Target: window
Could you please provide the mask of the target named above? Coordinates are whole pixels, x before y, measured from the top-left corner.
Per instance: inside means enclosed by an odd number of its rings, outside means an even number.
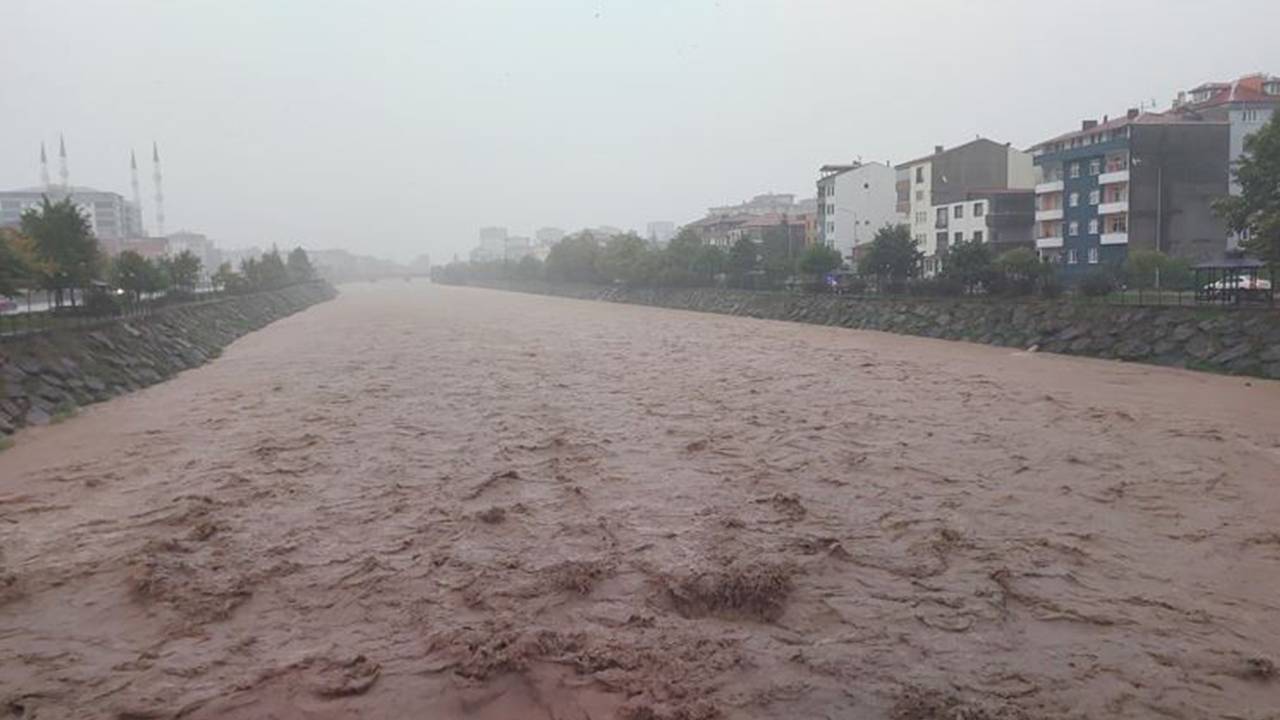
[[[964,205],[957,205],[953,207],[953,217],[958,219],[964,217]]]
[[[1099,204],[1100,196],[1100,191],[1096,189],[1090,192],[1089,199],[1090,205],[1095,205]]]
[[[915,182],[919,184],[924,182],[923,166],[921,166],[916,168],[916,178]]]
[[[1101,170],[1101,160],[1095,159],[1090,162],[1089,173],[1092,177],[1100,174]]]
[[[985,214],[985,204],[982,202],[975,202],[973,208],[973,217],[983,217]]]
[[[1242,113],[1242,121],[1248,123],[1253,123],[1258,121],[1258,116],[1259,114],[1257,110],[1244,110]]]
[[[1079,232],[1079,223],[1076,221],[1071,221],[1069,224],[1068,234],[1073,237],[1078,236]]]
[[[1098,234],[1099,223],[1097,218],[1089,220],[1089,234]]]
[[[983,231],[974,231],[972,240],[976,243],[981,243],[984,239],[984,235]]]
[[[1069,196],[1069,207],[1077,207],[1079,203],[1079,193],[1075,192],[1071,192]]]
[[[964,242],[964,232],[955,232],[953,238],[955,244],[959,244]]]
[[[915,241],[918,246],[923,246],[925,242],[925,234],[915,234]]]
[[[1123,215],[1118,215],[1116,216],[1110,216],[1107,222],[1107,231],[1110,233],[1122,233],[1127,232],[1127,218]]]
[[[1097,247],[1092,247],[1088,249],[1088,264],[1098,264],[1099,260],[1099,251]]]
[[[1080,166],[1078,162],[1076,163],[1072,163],[1070,167],[1070,177],[1074,179],[1080,177]]]
[[[834,233],[835,227],[835,226],[834,222],[829,222],[827,225],[827,231],[830,233]]]
[[[937,247],[939,250],[943,249],[947,246],[948,236],[946,232],[941,232],[936,234],[935,240],[936,240]]]
[[[947,211],[945,207],[941,208],[938,208],[936,212],[936,217],[937,227],[946,227],[947,221]]]
[[[921,190],[917,190],[915,195],[915,199],[918,201],[922,201],[924,197],[924,192]]]
[[[1078,263],[1078,259],[1077,250],[1073,249],[1069,249],[1067,255],[1067,263],[1073,265]]]

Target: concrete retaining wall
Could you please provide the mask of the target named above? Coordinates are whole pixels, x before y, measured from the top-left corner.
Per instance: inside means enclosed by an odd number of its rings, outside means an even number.
[[[274,321],[336,296],[336,290],[328,283],[313,283],[262,293],[164,309],[147,318],[109,322],[95,329],[56,332],[0,343],[0,437],[27,424],[45,424],[73,411],[76,407],[103,400],[162,381],[183,370],[199,366],[219,354],[232,341]]]
[[[883,299],[851,298],[826,295],[801,295],[706,288],[689,289],[570,286],[523,282],[497,288],[579,298],[873,330],[1073,354],[1280,379],[1280,310],[1179,307],[1130,307],[1079,303],[1066,300],[1046,301],[899,298]]]

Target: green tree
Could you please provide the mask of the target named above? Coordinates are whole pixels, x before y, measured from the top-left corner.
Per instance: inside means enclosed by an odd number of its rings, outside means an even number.
[[[288,270],[277,248],[273,246],[271,250],[263,254],[260,263],[260,285],[255,289],[275,289],[283,287],[289,284],[290,278]]]
[[[883,290],[889,287],[899,285],[907,279],[917,276],[923,256],[912,237],[908,226],[901,224],[894,226],[887,226],[879,230],[859,263],[859,272],[864,276],[876,278]]]
[[[1275,113],[1267,124],[1245,139],[1243,159],[1233,173],[1241,188],[1240,195],[1219,199],[1214,207],[1234,232],[1248,234],[1241,244],[1246,251],[1274,266],[1280,265],[1280,113]]]
[[[993,289],[1009,295],[1029,295],[1036,291],[1037,286],[1042,284],[1051,274],[1051,268],[1039,258],[1035,252],[1028,248],[1014,248],[999,255],[993,262],[994,274],[992,279],[1000,286]]]
[[[21,290],[30,288],[37,278],[37,262],[30,241],[9,229],[0,227],[0,297],[11,297],[17,295]]]
[[[722,248],[712,245],[702,245],[697,250],[689,266],[695,276],[705,284],[709,284],[714,277],[727,271],[729,263],[729,256]]]
[[[597,259],[600,253],[600,245],[589,231],[583,231],[564,238],[555,244],[551,249],[546,262],[546,274],[549,280],[563,282],[596,283],[600,280],[597,270]]]
[[[980,286],[991,283],[993,267],[993,259],[990,246],[982,242],[971,241],[957,243],[951,247],[946,256],[943,267],[942,276],[960,284],[967,293],[974,293]]]
[[[243,292],[244,278],[233,270],[230,262],[222,262],[213,275],[211,281],[215,289],[219,288],[228,292]]]
[[[703,248],[708,247],[696,230],[690,227],[683,227],[669,242],[665,249],[665,253],[673,264],[685,267],[692,267]]]
[[[101,260],[97,241],[92,234],[88,221],[68,197],[54,204],[46,196],[39,207],[25,211],[21,217],[21,233],[32,239],[39,260],[45,262],[41,280],[45,288],[55,293],[55,305],[62,306],[65,291],[86,288],[99,269]],[[70,293],[71,305],[75,305],[75,293]]]
[[[133,250],[126,250],[117,255],[111,263],[109,275],[110,284],[124,291],[130,299],[136,302],[141,298],[142,293],[149,291],[154,283],[153,275],[157,270],[150,261]]]
[[[816,276],[824,276],[840,267],[843,262],[839,251],[824,244],[818,243],[807,247],[797,262],[796,267],[799,273]]]
[[[172,286],[184,292],[193,293],[198,282],[202,268],[202,261],[189,250],[184,250],[172,259],[167,265]]]
[[[1169,259],[1165,254],[1155,250],[1137,249],[1129,252],[1124,264],[1124,268],[1130,287],[1145,289],[1156,287],[1158,280],[1163,272],[1168,267]]]
[[[544,269],[544,264],[540,259],[533,255],[525,255],[517,264],[514,270],[515,277],[522,280],[538,280],[542,278]]]
[[[738,276],[742,276],[757,269],[760,261],[760,248],[753,240],[745,236],[739,238],[730,249],[728,256],[728,268],[730,272]]]
[[[286,266],[289,278],[293,282],[306,282],[314,279],[316,275],[315,270],[311,263],[308,255],[302,247],[296,247],[287,255]]]
[[[606,281],[619,281],[630,285],[642,284],[651,277],[655,264],[648,256],[652,253],[646,241],[632,232],[610,238],[596,258],[598,274]]]

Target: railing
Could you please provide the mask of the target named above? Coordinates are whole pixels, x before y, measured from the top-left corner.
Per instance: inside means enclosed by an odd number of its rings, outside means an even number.
[[[35,300],[45,293],[29,292],[16,301],[17,306],[0,314],[0,343],[18,340],[59,330],[81,330],[104,326],[124,320],[147,318],[168,310],[216,302],[240,296],[202,284],[191,294],[154,295],[133,301],[124,301],[118,296],[112,296],[112,303],[107,311],[94,311],[92,306],[83,304],[83,299],[77,292],[78,305],[55,307],[49,299]],[[273,290],[285,289],[290,284]]]

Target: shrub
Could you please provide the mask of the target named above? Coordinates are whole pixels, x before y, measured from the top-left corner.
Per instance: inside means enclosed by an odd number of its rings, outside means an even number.
[[[1115,278],[1111,272],[1106,270],[1094,270],[1085,275],[1079,282],[1079,292],[1086,297],[1101,297],[1112,293],[1116,288]]]

